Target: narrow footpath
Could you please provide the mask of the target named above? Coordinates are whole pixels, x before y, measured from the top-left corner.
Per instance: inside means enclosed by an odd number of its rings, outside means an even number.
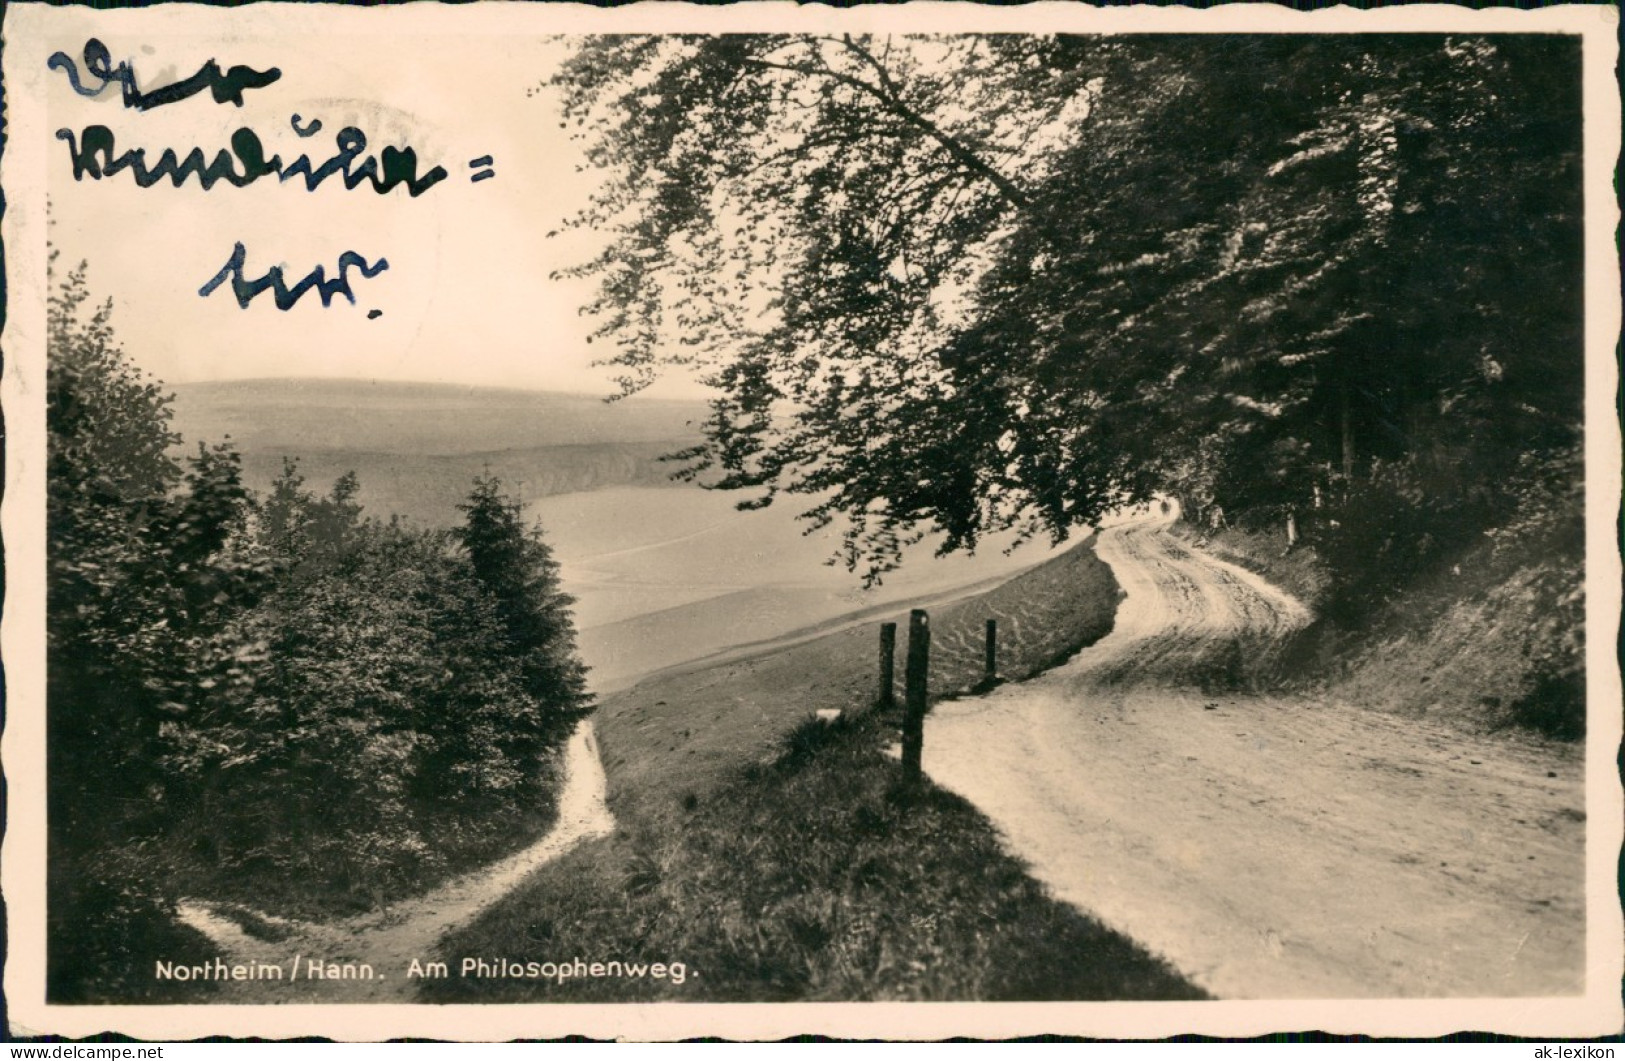
[[[414,959],[424,963],[436,958],[435,946],[444,935],[465,924],[508,893],[536,869],[585,840],[610,834],[614,824],[605,803],[606,784],[591,720],[579,725],[566,748],[566,775],[556,824],[542,840],[498,862],[453,880],[424,895],[396,903],[379,911],[325,923],[286,921],[258,915],[255,920],[271,926],[279,938],[271,941],[251,935],[228,913],[203,902],[187,900],[180,904],[181,920],[213,939],[227,963],[264,962],[284,969],[284,979],[223,982],[215,1000],[228,1003],[411,1002],[416,981],[407,975]],[[320,979],[311,977],[309,962],[371,967],[372,978]],[[297,957],[300,970],[297,981],[285,973]]]

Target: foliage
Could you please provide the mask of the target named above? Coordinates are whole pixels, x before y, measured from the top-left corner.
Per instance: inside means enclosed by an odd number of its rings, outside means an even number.
[[[524,529],[520,502],[502,494],[500,481],[488,475],[477,478],[467,503],[460,505],[466,521],[457,535],[478,582],[494,605],[508,651],[526,691],[543,702],[576,707],[585,702],[585,671],[576,656],[570,607],[575,601],[560,590],[558,567],[538,528]]]
[[[397,893],[447,868],[465,849],[487,851],[505,828],[515,837],[513,810],[525,809],[532,824],[551,803],[550,757],[588,706],[565,596],[557,591],[556,567],[538,537],[519,534],[518,547],[481,565],[462,544],[469,535],[382,524],[362,518],[353,477],[342,477],[324,497],[306,491],[292,461],[256,511],[255,538],[279,574],[262,600],[235,619],[242,640],[252,645],[253,681],[219,688],[196,716],[174,720],[166,729],[166,770],[192,779],[195,796],[186,831],[213,884],[228,887],[294,871],[360,903]],[[516,627],[508,615],[517,604],[485,579],[530,591],[526,602],[553,625]],[[479,481],[470,505],[515,507],[493,479]],[[575,679],[571,686],[536,680],[538,658]],[[348,808],[342,822],[332,821],[335,802]]]
[[[1368,476],[1352,484],[1345,501],[1335,508],[1336,516],[1316,533],[1316,547],[1333,572],[1333,584],[1325,604],[1329,619],[1347,625],[1357,624],[1483,535],[1483,528],[1494,520],[1495,499],[1485,489],[1459,490],[1426,478],[1414,462],[1380,462],[1375,462]]]
[[[1586,732],[1585,625],[1583,463],[1578,447],[1550,454],[1524,456],[1498,492],[1464,496],[1418,481],[1416,470],[1404,465],[1378,469],[1340,519],[1318,528],[1312,545],[1287,548],[1280,524],[1252,532],[1232,524],[1213,535],[1208,547],[1300,595],[1320,617],[1284,642],[1246,652],[1240,673],[1246,680],[1401,714],[1423,715],[1480,733],[1516,727],[1560,740],[1579,740]]]
[[[1516,723],[1562,739],[1578,739],[1586,733],[1585,580],[1575,577],[1585,550],[1583,458],[1578,447],[1549,455],[1526,455],[1509,486],[1514,496],[1514,518],[1491,531],[1493,561],[1503,567],[1526,566],[1532,578],[1528,593],[1534,604],[1525,650],[1529,679],[1510,704]]]
[[[538,533],[520,528],[517,507],[488,476],[470,494],[470,525],[457,535],[365,519],[354,475],[343,476],[322,497],[307,491],[292,460],[263,500],[242,487],[238,456],[228,445],[205,446],[183,461],[174,460],[168,396],[134,369],[113,336],[108,305],[87,314],[88,291],[82,266],[67,277],[49,303],[48,747],[54,998],[96,993],[96,961],[141,957],[141,939],[168,938],[175,885],[295,901],[364,904],[525,840],[551,814],[552,754],[590,704],[556,565]],[[107,969],[100,982],[121,982],[119,970]]]
[[[151,842],[186,799],[186,790],[161,768],[165,722],[232,674],[234,644],[221,618],[257,595],[267,567],[225,543],[240,530],[243,500],[234,453],[203,447],[185,463],[171,459],[168,398],[130,365],[112,333],[108,304],[87,314],[88,291],[83,266],[70,273],[49,300],[47,561],[48,823],[53,889],[52,921],[69,934],[56,938],[51,957],[52,993],[73,997],[92,990],[97,962],[129,951],[142,939],[168,939],[180,930],[166,924],[164,901],[151,876]],[[105,977],[124,982],[117,969],[102,969]]]
[[[692,469],[721,468],[721,486],[811,495],[811,519],[849,522],[841,560],[875,578],[897,562],[898,546],[932,525],[957,549],[1005,526],[1060,536],[1117,504],[1165,490],[1210,497],[1232,510],[1309,513],[1317,496],[1356,509],[1359,485],[1408,464],[1412,480],[1455,468],[1462,499],[1514,469],[1520,453],[1566,447],[1579,424],[1580,244],[1578,54],[1573,40],[1530,36],[1055,37],[1015,35],[913,38],[768,36],[587,39],[553,83],[605,186],[577,223],[612,234],[602,254],[570,272],[599,281],[593,312],[629,391],[674,365],[701,369],[721,392]]]
[[[195,1003],[212,985],[159,980],[153,976],[153,957],[181,964],[205,964],[218,956],[218,948],[200,933],[175,920],[175,903],[145,869],[137,865],[147,853],[134,844],[135,850],[104,852],[104,857],[80,861],[70,866],[58,859],[50,865],[47,917],[47,979],[50,1001],[57,1004]]]
[[[49,690],[53,703],[76,705],[51,714],[51,763],[62,783],[53,787],[53,826],[124,833],[167,797],[166,779],[155,769],[160,725],[197,690],[219,681],[230,653],[217,635],[225,607],[253,597],[266,568],[223,545],[239,526],[243,499],[234,453],[202,447],[184,466],[169,457],[168,398],[130,367],[112,336],[107,305],[82,320],[81,308],[87,299],[82,268],[73,272],[50,303],[48,562]]]
[[[304,490],[305,477],[299,472],[297,460],[284,457],[282,473],[272,483],[269,493],[261,501],[258,508],[258,536],[268,551],[283,567],[295,570],[302,576],[329,571],[354,544],[361,525],[361,506],[355,501],[360,482],[353,472],[339,476],[327,496],[317,497]]]

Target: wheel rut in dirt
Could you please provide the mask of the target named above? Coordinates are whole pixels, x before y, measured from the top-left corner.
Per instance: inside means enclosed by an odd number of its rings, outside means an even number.
[[[1492,997],[1578,993],[1584,985],[1584,778],[1578,750],[1468,735],[1431,722],[1361,711],[1323,700],[1203,693],[1193,681],[1226,653],[1284,635],[1310,619],[1303,605],[1251,573],[1190,548],[1168,533],[1169,517],[1148,516],[1103,529],[1097,549],[1126,592],[1113,633],[1046,675],[978,697],[939,703],[926,720],[924,767],[934,781],[977,804],[1053,893],[1153,949],[1214,995],[1229,998]]]

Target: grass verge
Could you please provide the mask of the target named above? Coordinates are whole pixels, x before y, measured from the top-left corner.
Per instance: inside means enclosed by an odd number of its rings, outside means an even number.
[[[1047,894],[1001,846],[994,828],[972,805],[927,783],[913,795],[900,790],[900,768],[882,749],[896,739],[896,719],[868,709],[877,696],[877,622],[753,659],[657,678],[605,701],[598,727],[620,830],[551,864],[439,948],[451,976],[423,982],[422,997],[430,1002],[905,1000],[962,999],[1007,1000],[1187,999],[1205,997],[1160,960]],[[1108,633],[1121,591],[1087,543],[985,594],[933,610],[933,698],[957,695],[981,683],[984,621],[1000,620],[1000,676],[1021,679],[1055,664]],[[488,964],[571,963],[682,963],[684,978],[459,976],[465,958]],[[846,711],[834,724],[810,718],[827,707]]]
[[[874,621],[756,657],[657,676],[602,700],[596,719],[612,809],[619,820],[634,828],[652,828],[681,819],[682,805],[732,778],[740,766],[773,761],[786,733],[820,710],[852,711],[869,707],[878,697],[878,642],[880,622],[897,621],[895,692],[899,700],[906,648],[908,609],[905,603],[893,614],[877,616]],[[931,699],[968,692],[982,682],[986,619],[998,620],[998,672],[1003,680],[1020,680],[1060,663],[1110,631],[1121,590],[1088,539],[985,593],[929,609],[932,629]]]
[[[690,799],[680,827],[658,833],[626,834],[572,851],[439,948],[451,976],[423,982],[423,999],[433,1002],[756,1001],[1193,999],[1203,994],[1137,945],[1049,897],[1000,846],[992,826],[966,802],[927,784],[911,798],[899,787],[900,768],[880,750],[894,731],[872,714],[831,724],[809,722],[791,731],[772,764],[747,767],[707,797]],[[498,963],[680,962],[683,977],[476,978],[458,975],[465,957]]]

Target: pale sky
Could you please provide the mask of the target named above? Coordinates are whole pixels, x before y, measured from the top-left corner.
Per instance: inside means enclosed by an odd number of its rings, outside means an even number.
[[[237,127],[249,126],[286,165],[305,152],[316,166],[336,153],[333,136],[347,124],[368,134],[368,156],[389,145],[417,148],[420,174],[440,163],[451,175],[413,200],[402,186],[381,197],[367,184],[348,191],[337,175],[310,192],[301,179],[264,178],[246,187],[137,186],[129,175],[74,181],[67,143],[53,140],[47,152],[55,240],[66,263],[88,260],[92,290],[115,299],[114,328],[136,361],[166,382],[275,376],[352,377],[451,382],[609,393],[609,375],[589,363],[602,348],[587,347],[588,321],[577,314],[592,285],[549,280],[550,273],[591,253],[592,235],[545,236],[585,202],[596,176],[575,171],[581,154],[561,128],[554,96],[537,90],[565,53],[564,43],[537,37],[305,36],[297,38],[141,37],[102,33],[115,62],[132,58],[143,91],[187,77],[207,60],[283,70],[278,83],[245,92],[243,108],[215,103],[207,93],[145,112],[123,107],[116,84],[95,100],[77,96],[59,71],[48,80],[50,130],[105,124],[115,132],[119,148],[145,146],[149,165],[170,145],[181,155],[200,145],[211,160]],[[243,310],[224,284],[205,299],[197,291],[225,264],[238,240],[248,248],[245,273],[251,280],[284,263],[290,285],[321,263],[332,277],[343,251],[389,260],[389,269],[370,279],[351,273],[356,306],[337,296],[325,310],[314,290],[283,312],[266,292]],[[322,120],[322,130],[308,139],[294,136],[289,116]],[[492,155],[495,177],[472,184],[471,159]],[[691,381],[671,380],[654,392],[671,396],[703,394]],[[57,45],[82,64],[83,35]]]

